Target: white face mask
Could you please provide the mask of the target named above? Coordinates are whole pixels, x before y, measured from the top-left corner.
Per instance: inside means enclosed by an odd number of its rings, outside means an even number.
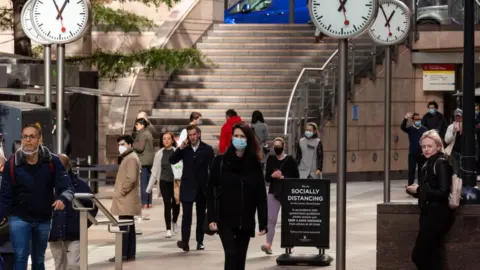
[[[39,148],[40,147],[35,148],[37,149],[33,151],[28,151],[23,149],[23,145],[21,145],[20,149],[19,147],[19,152],[20,150],[23,154],[28,155],[32,155],[38,152]]]
[[[121,146],[120,145],[118,149],[120,154],[121,155],[128,150],[126,146],[122,145]]]

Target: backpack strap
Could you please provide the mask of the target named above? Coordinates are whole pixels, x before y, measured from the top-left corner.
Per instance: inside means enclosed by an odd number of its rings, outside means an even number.
[[[10,164],[9,164],[10,166],[9,171],[12,184],[12,185],[16,184],[15,177],[15,155],[11,155],[13,156],[10,159]]]
[[[440,158],[439,158],[434,162],[433,167],[433,171],[436,176],[435,166],[436,168],[436,162],[441,159],[446,160],[446,159],[442,157]]]

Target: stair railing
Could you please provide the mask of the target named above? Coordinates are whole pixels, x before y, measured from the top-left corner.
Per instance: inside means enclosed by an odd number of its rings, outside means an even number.
[[[325,84],[326,76],[330,77],[329,79],[335,78],[335,75],[329,76],[325,73],[328,71],[335,74],[336,69],[331,69],[329,65],[338,53],[338,49],[336,49],[323,65],[321,68],[303,68],[298,76],[291,93],[287,107],[284,125],[284,134],[287,138],[288,146],[288,153],[293,155],[295,142],[299,140],[300,135],[304,125],[308,122],[311,103],[309,91],[319,90],[320,91],[322,107],[314,110],[320,115],[324,114],[324,105],[331,103],[325,101]],[[309,76],[309,72],[314,72],[313,77]],[[332,88],[336,86],[333,79]],[[317,77],[321,80],[317,82]],[[303,104],[303,113],[301,108]]]

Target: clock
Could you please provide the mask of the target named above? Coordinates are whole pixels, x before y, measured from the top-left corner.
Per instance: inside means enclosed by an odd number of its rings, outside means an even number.
[[[32,23],[35,29],[42,38],[54,44],[64,44],[73,42],[82,37],[87,29],[88,21],[90,14],[90,2],[87,0],[72,0],[34,0],[32,11]]]
[[[370,37],[377,43],[383,45],[394,45],[403,42],[409,34],[411,22],[411,13],[408,7],[403,2],[396,0],[380,0],[379,5],[379,10],[376,19],[369,30]]]
[[[328,36],[339,39],[345,39],[359,35],[368,29],[376,17],[377,11],[377,0],[310,0],[309,5],[310,15],[313,22],[318,29],[323,33]]]
[[[33,41],[37,43],[45,45],[50,43],[41,37],[36,31],[33,26],[31,19],[32,8],[34,1],[35,0],[30,0],[25,3],[21,12],[21,23],[24,33]]]

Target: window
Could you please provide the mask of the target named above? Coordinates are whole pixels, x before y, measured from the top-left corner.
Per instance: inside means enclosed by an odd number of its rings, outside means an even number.
[[[250,11],[254,11],[252,12],[264,10],[271,6],[272,2],[272,0],[245,0],[240,2],[231,10],[230,10],[229,14],[232,14],[241,13],[244,6],[248,4],[250,7]]]

